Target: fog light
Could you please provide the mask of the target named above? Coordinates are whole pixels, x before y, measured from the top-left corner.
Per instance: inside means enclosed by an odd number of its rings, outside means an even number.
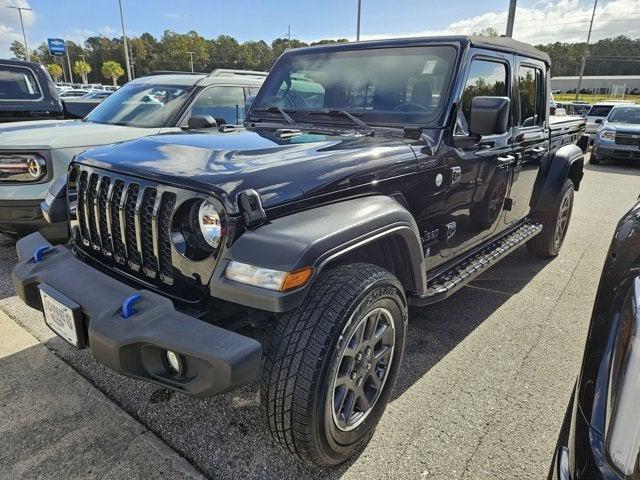
[[[165,358],[167,363],[168,369],[171,374],[178,375],[182,374],[183,367],[183,363],[179,355],[175,352],[168,350],[165,353]]]

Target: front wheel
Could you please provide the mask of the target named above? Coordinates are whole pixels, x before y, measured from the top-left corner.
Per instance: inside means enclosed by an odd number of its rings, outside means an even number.
[[[272,436],[280,445],[303,459],[321,466],[331,466],[344,462],[364,448],[371,437],[386,407],[397,377],[403,353],[406,330],[407,310],[403,289],[396,278],[386,270],[370,264],[351,264],[338,267],[321,274],[300,307],[281,316],[266,355],[261,385],[262,401]]]
[[[573,183],[570,179],[566,179],[556,198],[553,208],[547,211],[537,212],[532,213],[533,218],[541,222],[543,227],[543,231],[527,242],[527,248],[533,255],[549,258],[557,256],[565,239],[572,213],[574,196],[574,187]]]

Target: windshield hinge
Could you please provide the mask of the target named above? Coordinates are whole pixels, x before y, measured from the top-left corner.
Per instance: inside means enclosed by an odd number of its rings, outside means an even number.
[[[258,227],[266,222],[266,213],[263,208],[260,196],[254,189],[241,191],[238,197],[238,204],[246,228],[251,229]]]
[[[403,129],[404,133],[404,137],[407,138],[418,140],[420,139],[423,131],[423,128],[419,126],[405,126]]]

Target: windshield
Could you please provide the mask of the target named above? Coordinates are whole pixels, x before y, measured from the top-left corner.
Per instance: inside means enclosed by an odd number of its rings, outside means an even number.
[[[361,117],[366,122],[392,124],[429,123],[436,118],[445,101],[455,61],[456,49],[450,46],[423,46],[419,47],[384,48],[287,55],[280,60],[268,77],[251,108],[252,119],[262,116],[261,110],[281,108],[290,113],[294,119],[304,116],[307,121],[310,112],[325,112],[329,110],[344,110]],[[349,122],[344,116],[331,116],[332,121]],[[271,112],[273,119],[283,120],[281,115]]]
[[[90,122],[149,128],[159,128],[165,126],[166,122],[174,115],[183,104],[192,87],[183,85],[161,85],[139,84],[126,84],[109,96],[87,115],[85,121]]]
[[[640,124],[640,107],[618,107],[612,110],[608,118],[609,122],[623,123],[632,124]]]

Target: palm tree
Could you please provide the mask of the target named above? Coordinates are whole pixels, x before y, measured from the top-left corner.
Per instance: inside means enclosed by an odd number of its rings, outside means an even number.
[[[49,74],[53,77],[56,82],[59,82],[60,79],[63,75],[63,71],[61,67],[57,64],[55,63],[51,63],[53,64],[48,64],[46,67]]]
[[[87,76],[92,70],[91,66],[87,62],[80,60],[74,62],[73,71],[77,74],[82,76],[83,84],[88,84]]]
[[[125,72],[119,63],[114,61],[105,61],[102,66],[102,75],[106,78],[112,78],[113,86],[117,86],[117,79],[124,75]]]

